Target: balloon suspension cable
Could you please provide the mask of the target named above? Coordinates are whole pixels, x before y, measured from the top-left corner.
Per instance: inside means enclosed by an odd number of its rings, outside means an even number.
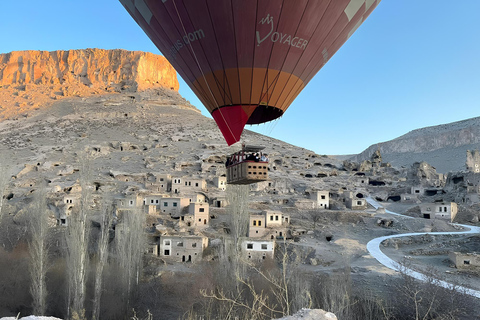
[[[199,62],[192,45],[189,41],[189,45],[196,63],[200,71],[210,93],[221,116],[232,136],[233,137],[235,136],[224,116],[219,106],[207,80],[202,68],[201,67]],[[177,15],[182,27],[185,36],[189,35],[186,33],[186,29],[181,18],[175,2],[175,0],[171,0],[175,8]]]

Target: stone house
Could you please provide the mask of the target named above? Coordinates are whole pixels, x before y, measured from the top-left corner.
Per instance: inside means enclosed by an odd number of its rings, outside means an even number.
[[[193,226],[197,227],[204,226],[208,226],[210,221],[209,210],[209,204],[207,203],[201,203],[195,202],[197,203],[190,203],[189,208],[189,215],[194,217],[193,218]]]
[[[189,192],[193,193],[196,192],[200,192],[206,190],[206,182],[204,179],[196,178],[184,178],[184,184],[182,187],[182,192]]]
[[[203,251],[208,245],[208,238],[200,236],[170,236],[166,235],[160,237],[160,252],[159,256],[163,258],[171,260],[175,262],[199,262],[202,258]]]
[[[226,197],[224,196],[219,196],[211,199],[210,204],[213,206],[211,207],[221,208],[226,207],[228,203]]]
[[[142,207],[144,203],[144,199],[139,195],[129,195],[124,197],[116,198],[114,201],[117,212],[120,210],[131,210]]]
[[[263,240],[253,240],[250,239],[242,241],[241,247],[242,249],[242,257],[250,261],[260,262],[268,258],[270,259],[274,259],[275,241]]]
[[[365,186],[369,185],[369,178],[365,176],[359,176],[355,175],[353,180],[355,185],[360,186]]]
[[[189,198],[191,203],[204,203],[208,202],[208,199],[206,195],[202,193],[195,193],[187,197],[186,195],[184,196]]]
[[[329,191],[312,191],[308,194],[310,195],[310,199],[314,200],[315,207],[318,208],[323,209],[327,209],[330,207],[329,202]]]
[[[275,239],[278,237],[285,237],[287,234],[287,227],[290,223],[290,216],[278,211],[264,211],[259,214],[254,214],[250,215],[249,222],[249,227],[248,236],[252,238],[264,238]]]
[[[441,202],[443,203],[424,203],[420,205],[421,213],[422,217],[428,219],[439,219],[451,221],[452,223],[458,211],[456,202],[451,202],[447,203]]]
[[[190,199],[188,198],[173,197],[171,198],[162,198],[159,209],[161,214],[167,214],[173,216],[179,216],[188,209],[187,209],[190,204]]]
[[[227,179],[226,176],[218,176],[213,179],[213,183],[215,187],[223,191],[225,191],[227,183]]]
[[[409,192],[413,195],[423,195],[425,191],[425,188],[422,186],[412,186],[411,188],[411,192]]]
[[[400,201],[404,203],[415,203],[419,202],[417,194],[406,193],[402,193],[401,195],[400,193]]]
[[[266,236],[268,230],[266,228],[266,216],[265,212],[260,214],[251,214],[249,218],[249,225],[248,236],[252,238],[261,238],[265,236]]]
[[[344,191],[344,200],[346,208],[353,210],[365,210],[367,207],[367,203],[365,199],[364,198],[360,198],[354,195],[352,191]]]
[[[175,177],[173,178],[172,179],[172,187],[171,189],[172,193],[176,194],[183,193],[191,193],[200,192],[206,190],[206,182],[204,179],[187,177]]]
[[[290,222],[290,216],[278,211],[265,211],[266,217],[266,227],[277,227],[291,223]]]
[[[450,260],[454,263],[456,268],[465,268],[480,267],[480,254],[476,253],[466,253],[454,252],[450,252],[448,256]]]
[[[166,193],[171,191],[171,186],[172,182],[171,175],[169,174],[157,174],[156,173],[152,174],[153,177],[153,182],[151,178],[149,182],[148,179],[145,183],[145,188],[150,191],[161,193]]]
[[[57,225],[66,226],[68,225],[68,218],[71,214],[75,206],[78,206],[80,203],[81,194],[65,194],[62,203],[59,207],[58,216],[56,217],[57,221]]]
[[[163,199],[167,197],[165,194],[149,194],[144,197],[143,201],[143,205],[146,206],[147,210],[146,210],[148,214],[157,214],[161,213],[160,208],[162,200]]]
[[[157,256],[159,255],[159,237],[157,236],[147,235],[146,242],[146,248],[145,253]]]

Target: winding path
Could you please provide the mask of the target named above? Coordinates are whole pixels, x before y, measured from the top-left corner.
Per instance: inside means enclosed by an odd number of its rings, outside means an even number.
[[[428,234],[433,235],[471,234],[480,232],[480,227],[458,224],[454,224],[463,227],[468,230],[464,231],[452,232],[435,232],[409,233],[386,236],[373,239],[367,243],[367,250],[373,257],[383,265],[395,271],[399,271],[399,264],[395,261],[391,259],[382,252],[379,245],[385,240],[392,238],[398,238],[403,237],[424,235]],[[408,275],[418,280],[425,281],[425,275],[411,269],[402,267],[402,271]],[[480,291],[471,289],[465,287],[457,286],[460,291],[477,298],[480,298]],[[376,201],[370,197],[366,197],[366,201],[376,209],[382,206]],[[445,288],[452,288],[454,285],[445,281],[439,280],[438,284]],[[406,216],[388,210],[384,210],[388,213],[401,216],[407,218],[414,218]]]

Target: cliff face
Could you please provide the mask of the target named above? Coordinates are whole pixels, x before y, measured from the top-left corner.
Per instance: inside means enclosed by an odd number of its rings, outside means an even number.
[[[10,118],[21,115],[45,105],[54,100],[69,96],[86,96],[108,92],[134,92],[157,87],[162,87],[177,91],[179,87],[175,71],[164,57],[150,53],[136,51],[92,49],[56,51],[18,51],[0,55],[0,118]]]
[[[450,171],[461,170],[465,169],[466,154],[466,150],[474,150],[480,148],[480,117],[441,125],[417,129],[395,139],[372,145],[353,159],[359,161],[368,159],[378,148],[386,161],[398,166],[400,165],[409,166],[414,162],[419,162],[424,161],[436,167],[437,171],[444,173]]]

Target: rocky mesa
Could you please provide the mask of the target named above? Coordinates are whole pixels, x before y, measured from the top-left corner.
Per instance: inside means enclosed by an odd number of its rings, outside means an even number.
[[[83,97],[108,92],[134,92],[157,87],[164,87],[177,91],[179,86],[175,70],[163,56],[138,51],[91,49],[55,51],[17,51],[4,54],[0,54],[0,113],[0,119],[17,118],[21,116],[27,116],[30,111],[49,105],[55,100],[71,96]]]

